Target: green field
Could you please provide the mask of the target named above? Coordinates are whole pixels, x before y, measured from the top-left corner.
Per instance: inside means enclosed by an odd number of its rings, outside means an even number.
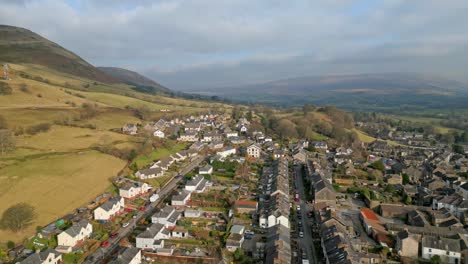
[[[137,164],[138,168],[142,168],[147,166],[154,162],[155,161],[165,157],[167,157],[181,150],[185,149],[187,145],[184,143],[171,143],[169,147],[165,148],[160,148],[152,152],[151,154],[147,155],[141,155],[137,157],[132,161]]]

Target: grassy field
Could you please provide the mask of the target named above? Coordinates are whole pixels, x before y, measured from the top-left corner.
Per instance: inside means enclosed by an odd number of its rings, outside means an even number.
[[[141,155],[137,157],[132,162],[136,163],[139,168],[142,168],[149,165],[155,161],[162,158],[167,157],[179,151],[184,149],[187,145],[184,143],[173,143],[167,148],[160,148],[152,152],[151,154],[147,155]]]
[[[70,212],[83,205],[106,190],[110,183],[109,178],[115,176],[127,163],[111,156],[92,151],[87,151],[80,153],[74,153],[51,155],[47,155],[31,160],[17,162],[13,165],[4,167],[0,171],[0,213],[15,203],[26,202],[34,206],[38,214],[38,218],[35,225],[26,230],[21,234],[14,234],[10,232],[0,231],[0,241],[13,240],[19,242],[26,236],[32,235],[37,225],[44,225],[65,214]]]
[[[441,125],[440,126],[440,122],[444,120],[443,119],[437,118],[424,117],[412,116],[397,116],[391,115],[390,117],[397,120],[407,121],[415,123],[428,124],[432,125],[435,128],[436,132],[444,134],[456,129],[445,127]]]

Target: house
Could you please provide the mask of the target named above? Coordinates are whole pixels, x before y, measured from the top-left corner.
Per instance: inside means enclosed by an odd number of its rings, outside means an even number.
[[[223,141],[212,141],[208,146],[209,149],[214,150],[221,149],[225,146],[224,145]]]
[[[417,258],[418,256],[420,235],[410,233],[406,230],[404,230],[397,233],[396,238],[396,244],[395,248],[400,256],[405,257]]]
[[[116,197],[110,199],[106,202],[94,210],[94,219],[96,220],[107,221],[111,219],[117,215],[123,212],[124,208],[124,198],[122,197]]]
[[[243,235],[245,230],[245,227],[242,225],[233,225],[230,230],[230,233],[233,233]]]
[[[170,156],[173,160],[177,162],[184,161],[187,157],[186,153],[184,152],[186,151],[180,151]]]
[[[468,212],[468,200],[463,199],[463,197],[455,193],[455,194],[450,195],[446,196],[441,195],[433,198],[433,203],[432,208],[438,210],[443,208],[447,208],[450,212],[460,218],[464,215],[467,210]]]
[[[302,163],[306,163],[307,161],[308,156],[307,152],[303,149],[298,149],[293,152],[293,156],[294,160],[298,161]]]
[[[342,155],[347,156],[352,154],[353,152],[353,150],[349,148],[341,147],[340,147],[336,149],[336,155]]]
[[[375,213],[370,209],[368,208],[361,208],[360,217],[367,234],[372,237],[383,246],[390,246],[386,244],[387,242],[388,237],[387,236],[388,232],[382,224]]]
[[[195,142],[191,145],[189,149],[197,151],[201,151],[204,148],[205,144],[203,142],[197,141]]]
[[[225,158],[231,155],[235,155],[236,153],[236,149],[231,147],[228,147],[224,148],[216,153],[218,155],[222,157],[223,158]]]
[[[143,194],[147,193],[151,188],[147,183],[128,180],[124,185],[119,188],[119,195],[124,198],[128,199],[132,199]]]
[[[202,175],[211,175],[213,172],[213,167],[210,165],[206,165],[204,166],[199,168],[199,174]]]
[[[186,190],[184,190],[177,195],[172,196],[171,205],[176,206],[185,206],[188,201],[190,200],[191,196],[191,192]]]
[[[79,243],[84,241],[85,239],[89,238],[92,233],[92,226],[90,222],[88,222],[85,218],[77,223],[75,223],[70,227],[64,231],[60,233],[57,237],[57,242],[58,246],[73,248],[74,247]]]
[[[142,263],[142,256],[141,251],[139,248],[131,247],[129,248],[124,248],[126,249],[122,252],[118,254],[117,258],[109,262],[109,264],[138,264]]]
[[[153,136],[160,138],[165,138],[165,134],[163,130],[159,129],[155,130],[157,131],[154,131]]]
[[[180,137],[178,139],[179,141],[194,142],[198,141],[199,137],[198,136],[198,132],[194,131],[189,131],[184,134],[180,135]]]
[[[149,179],[163,176],[164,175],[164,171],[160,168],[146,168],[148,169],[143,169],[136,172],[135,175],[137,177],[141,179]]]
[[[62,263],[62,254],[52,249],[48,249],[48,250],[41,252],[34,253],[27,257],[27,258],[20,262],[22,264],[58,264]]]
[[[204,133],[202,141],[205,142],[207,142],[218,141],[218,142],[223,140],[223,136],[214,131],[209,131],[205,133]]]
[[[152,223],[157,223],[162,224],[167,228],[172,228],[176,226],[176,222],[180,219],[180,213],[176,211],[174,207],[170,206],[167,205],[158,212],[153,215],[151,219]]]
[[[466,200],[468,200],[468,182],[466,182],[462,184],[459,187],[459,191],[461,195]]]
[[[236,200],[234,206],[235,212],[239,214],[252,214],[257,212],[258,208],[258,204],[256,201],[240,200]]]
[[[162,224],[156,223],[147,228],[147,230],[140,234],[136,237],[136,247],[142,249],[150,249],[152,250],[165,247],[164,246],[164,240],[162,239],[169,239],[170,237],[170,231]]]
[[[313,142],[313,145],[316,150],[327,150],[328,148],[328,146],[326,142],[322,141],[316,141],[318,142]]]
[[[199,193],[204,192],[206,187],[207,181],[202,175],[197,175],[197,176],[191,179],[190,181],[186,183],[185,188],[186,191]]]
[[[226,133],[225,131],[226,138],[230,139],[228,138],[238,137],[238,132],[236,131],[227,131]]]
[[[185,228],[181,226],[176,226],[172,231],[171,229],[171,234],[172,238],[185,238],[189,237],[189,231]]]
[[[164,158],[160,160],[153,164],[150,168],[160,168],[165,171],[167,171],[172,164],[173,164],[175,160],[169,156],[169,157]]]
[[[429,260],[435,255],[439,256],[443,263],[461,263],[461,254],[460,241],[457,239],[453,239],[441,237],[428,236],[424,236],[421,241],[422,253],[422,258]]]
[[[244,144],[246,141],[245,137],[230,137],[229,139],[232,144],[237,145]]]
[[[266,241],[265,246],[265,263],[280,264],[287,263],[291,263],[292,252],[291,248],[291,244],[290,229],[285,227],[281,225],[277,225],[268,229]]]
[[[201,123],[199,122],[193,122],[185,124],[185,131],[192,131],[197,132],[201,131]]]
[[[247,147],[247,153],[248,157],[255,158],[260,158],[261,152],[262,151],[261,147],[257,144],[251,144],[251,145]]]
[[[249,128],[245,125],[243,124],[238,126],[238,131],[241,133],[247,133],[248,129]]]
[[[190,209],[186,209],[184,212],[184,217],[189,218],[198,218],[202,216],[202,211],[200,210]]]
[[[136,124],[125,124],[122,129],[122,132],[126,134],[135,135],[137,134],[138,129]]]
[[[239,248],[241,248],[244,241],[244,236],[240,234],[235,233],[231,233],[228,237],[226,243],[226,247],[228,251],[233,252],[237,250]]]

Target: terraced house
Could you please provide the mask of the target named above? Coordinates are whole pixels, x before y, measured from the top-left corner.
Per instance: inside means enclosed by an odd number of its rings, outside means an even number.
[[[94,210],[94,218],[95,220],[106,221],[110,220],[117,215],[123,212],[124,208],[124,201],[123,197],[114,197],[100,206]]]
[[[57,251],[61,252],[65,251],[66,252],[71,252],[72,248],[89,238],[92,233],[93,229],[91,223],[85,219],[84,219],[76,223],[74,223],[71,227],[64,231],[60,233],[57,237],[57,242],[58,244]]]

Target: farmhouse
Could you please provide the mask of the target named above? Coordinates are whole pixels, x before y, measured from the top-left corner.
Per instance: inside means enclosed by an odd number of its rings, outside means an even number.
[[[125,124],[122,129],[122,132],[128,134],[132,135],[136,135],[138,130],[137,125],[135,124]]]
[[[147,183],[140,182],[129,180],[124,184],[124,185],[119,188],[119,195],[124,198],[128,199],[132,199],[143,194],[147,193],[151,188]]]
[[[124,201],[123,197],[115,197],[106,202],[94,210],[94,219],[96,220],[107,221],[111,219],[117,215],[123,212],[124,206]]]
[[[58,246],[73,248],[74,247],[79,243],[84,241],[85,239],[89,238],[92,232],[92,226],[90,222],[88,222],[85,218],[77,223],[74,223],[71,227],[64,231],[60,233],[57,237],[58,242]]]

